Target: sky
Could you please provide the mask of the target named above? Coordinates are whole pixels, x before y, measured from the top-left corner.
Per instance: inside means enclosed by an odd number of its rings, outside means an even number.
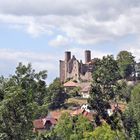
[[[125,50],[130,51],[134,55],[136,60],[139,61],[140,57],[140,0],[11,0],[0,0],[0,75],[4,75],[6,77],[14,73],[15,69],[19,62],[26,64],[31,63],[33,68],[37,71],[43,70],[47,70],[48,74],[47,83],[49,84],[54,78],[59,76],[59,60],[64,58],[64,51],[71,51],[78,59],[82,59],[84,62],[84,50],[91,50],[92,54],[92,58],[98,57],[101,58],[105,55],[109,54],[113,54],[115,57],[120,51]]]

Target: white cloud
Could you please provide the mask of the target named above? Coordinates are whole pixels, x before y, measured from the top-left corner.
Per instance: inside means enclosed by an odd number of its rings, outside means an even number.
[[[108,40],[113,40],[119,37],[122,37],[128,34],[136,34],[139,38],[140,26],[140,15],[139,17],[140,9],[140,0],[116,0],[118,1],[107,0],[104,3],[104,0],[92,1],[94,0],[61,0],[57,1],[47,0],[12,0],[14,1],[7,0],[1,1],[0,2],[0,23],[5,23],[11,25],[15,27],[21,27],[25,31],[30,34],[34,37],[36,37],[45,33],[50,34],[55,33],[55,29],[66,34],[67,38],[71,38],[76,41],[80,44],[92,44],[103,41]],[[57,44],[62,43],[57,37],[55,40],[51,41],[53,45]]]
[[[55,39],[51,40],[49,43],[50,46],[59,47],[67,47],[69,45],[70,41],[69,39],[61,35],[57,35]]]
[[[43,24],[39,25],[41,24],[37,23],[33,20],[34,21],[30,21],[27,25],[27,33],[28,33],[33,37],[37,37],[43,34],[48,33],[46,34],[51,35],[54,33],[51,31],[51,27]]]
[[[1,69],[0,70],[0,74],[6,76],[6,77],[14,73],[15,69],[19,62],[21,62],[26,65],[29,63],[33,64],[32,65],[32,68],[36,70],[36,72],[43,70],[47,70],[48,76],[47,81],[46,79],[47,84],[51,82],[52,80],[58,76],[59,66],[58,59],[59,61],[59,56],[52,55],[48,53],[31,52],[29,51],[19,51],[11,49],[0,49],[0,65]]]
[[[44,33],[44,29],[40,26],[36,25],[34,22],[30,22],[28,27],[27,28],[27,32],[33,36],[34,37],[38,37],[43,31]]]
[[[9,25],[10,28],[23,30],[29,34],[33,37],[37,37],[41,35],[47,33],[45,34],[52,35],[53,33],[53,27],[52,25],[48,25],[44,22],[40,21],[43,19],[39,17],[38,19],[36,16],[36,18],[32,16],[20,16],[8,14],[9,15],[1,14],[0,12],[0,23],[3,23]]]
[[[45,54],[41,53],[29,52],[25,52],[8,49],[0,49],[0,62],[11,63],[11,65],[13,64],[17,65],[18,62],[22,62],[26,64],[28,63],[32,63],[35,68],[35,69],[40,70],[45,70],[43,69],[50,71],[55,71],[57,70],[56,63],[57,61],[56,60],[58,59],[56,55],[55,57],[49,54],[43,53]]]
[[[55,57],[52,55],[44,53],[30,52],[26,51],[22,52],[24,51],[19,51],[11,49],[0,49],[0,57],[1,61],[3,59],[10,60],[14,60],[16,61],[20,59],[18,58],[23,58],[29,60],[27,59],[35,61],[37,60],[38,61],[45,61],[49,60],[54,61],[58,58],[55,56]]]

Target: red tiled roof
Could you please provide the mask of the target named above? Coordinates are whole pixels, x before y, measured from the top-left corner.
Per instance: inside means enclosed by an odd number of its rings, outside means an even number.
[[[55,118],[49,117],[44,117],[46,118],[37,119],[33,121],[33,124],[34,128],[39,129],[44,129],[45,127],[46,122],[48,122],[48,121],[53,125],[54,125],[58,122],[57,121]]]
[[[79,84],[72,81],[69,81],[65,83],[64,86],[65,87],[77,87],[78,85]]]
[[[39,129],[43,129],[44,127],[44,121],[41,119],[36,119],[38,120],[34,120],[33,123],[34,128]]]
[[[93,121],[93,115],[94,117],[95,113],[88,112],[83,109],[78,109],[70,113],[71,116],[79,115],[83,115],[85,117],[90,121]]]
[[[89,121],[93,121],[93,114],[86,111],[83,113],[83,117],[84,115]]]
[[[58,120],[61,116],[62,113],[58,111],[52,111],[51,113],[50,111],[50,116],[55,119]]]

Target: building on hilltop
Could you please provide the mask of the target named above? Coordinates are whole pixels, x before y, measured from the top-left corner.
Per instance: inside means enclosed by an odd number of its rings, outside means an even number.
[[[69,51],[65,52],[65,60],[60,60],[60,78],[61,82],[65,82],[66,80],[70,80],[70,79],[78,81],[87,82],[92,80],[92,72],[94,67],[95,61],[95,59],[91,59],[91,51],[87,50],[85,52],[85,63],[82,62],[82,60],[78,61],[74,55],[71,58],[71,52]]]

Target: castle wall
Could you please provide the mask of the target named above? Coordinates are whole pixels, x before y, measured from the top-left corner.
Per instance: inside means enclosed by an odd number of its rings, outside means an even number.
[[[80,74],[80,79],[83,81],[87,81],[85,82],[89,81],[92,81],[92,73],[90,72],[86,72],[85,75]]]
[[[79,78],[79,72],[80,74],[79,69],[79,62],[76,60],[74,60],[72,64],[72,68],[73,66],[72,71],[71,73],[68,73],[68,77],[71,78],[73,78],[73,80],[77,80],[78,82]]]

